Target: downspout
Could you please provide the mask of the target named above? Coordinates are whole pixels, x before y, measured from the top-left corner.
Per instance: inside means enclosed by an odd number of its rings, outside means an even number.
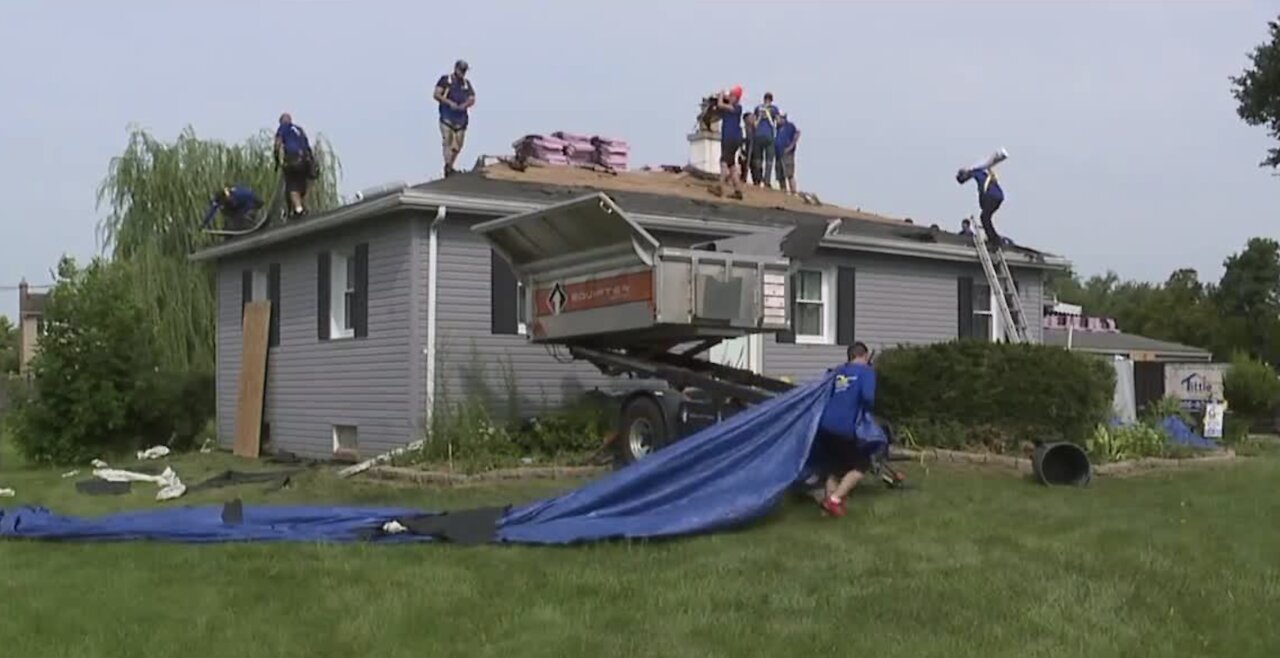
[[[435,392],[436,350],[438,247],[438,232],[440,223],[445,219],[447,211],[446,206],[440,205],[429,227],[428,256],[428,275],[427,342],[424,350],[426,357],[425,420],[424,433],[429,432],[432,426]],[[422,447],[425,441],[421,439],[410,444],[340,470],[337,475],[344,478],[363,472],[376,465],[387,461],[399,455]]]
[[[428,246],[428,294],[426,350],[426,404],[425,415],[427,432],[431,430],[435,403],[436,369],[437,354],[436,347],[438,296],[438,256],[439,226],[446,219],[447,207],[441,204],[437,209],[436,215],[429,227]]]

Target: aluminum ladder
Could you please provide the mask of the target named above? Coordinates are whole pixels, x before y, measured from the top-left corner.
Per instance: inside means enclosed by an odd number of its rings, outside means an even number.
[[[1005,338],[1010,342],[1025,343],[1029,342],[1028,331],[1025,312],[1013,277],[1008,266],[1003,247],[999,245],[994,246],[995,261],[993,262],[992,253],[988,248],[985,233],[981,226],[971,221],[973,227],[973,241],[989,285],[997,304],[996,310],[1004,327]]]

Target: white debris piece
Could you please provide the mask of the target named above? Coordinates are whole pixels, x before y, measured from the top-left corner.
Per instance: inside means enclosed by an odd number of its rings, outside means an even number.
[[[398,522],[393,520],[384,524],[382,528],[383,532],[389,534],[400,534],[408,531],[407,527]]]
[[[77,476],[81,472],[78,470],[71,470],[73,471],[65,472],[60,476],[64,479],[69,478]]]
[[[186,488],[172,468],[167,467],[162,474],[158,476],[116,469],[98,469],[94,471],[94,476],[110,482],[121,482],[130,481],[155,483],[161,487],[155,500],[162,501],[174,499],[182,496],[185,492]]]
[[[161,458],[169,455],[171,451],[168,447],[157,445],[146,450],[137,452],[137,456],[138,460],[151,460]]]
[[[104,461],[99,459],[95,459],[91,461],[91,466],[96,469],[105,469],[110,466]]]
[[[207,454],[213,452],[216,442],[210,438],[206,438],[201,447],[199,452],[203,454]]]
[[[16,496],[16,491],[11,488],[0,488],[0,497],[12,497]]]

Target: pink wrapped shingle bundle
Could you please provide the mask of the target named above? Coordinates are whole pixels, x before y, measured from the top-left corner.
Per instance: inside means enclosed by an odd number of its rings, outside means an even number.
[[[558,130],[551,135],[561,140],[565,143],[564,153],[572,165],[592,165],[595,160],[595,148],[592,142],[592,137]]]
[[[563,140],[555,137],[534,134],[525,136],[512,144],[518,156],[555,165],[568,165],[570,161],[566,154],[567,143]]]
[[[626,141],[604,137],[596,136],[591,139],[594,146],[595,158],[596,163],[617,170],[627,170],[629,163],[629,146]]]

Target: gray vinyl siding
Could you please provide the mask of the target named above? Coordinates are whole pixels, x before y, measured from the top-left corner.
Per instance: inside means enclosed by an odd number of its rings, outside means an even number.
[[[616,390],[622,381],[601,374],[595,367],[583,362],[559,362],[544,346],[531,344],[521,335],[493,334],[491,330],[491,251],[488,242],[470,230],[476,219],[451,215],[440,228],[438,244],[438,284],[436,392],[438,410],[440,404],[456,405],[468,401],[483,401],[492,413],[502,416],[533,414],[559,405],[593,389]],[[421,229],[420,249],[426,259],[428,230]],[[562,349],[562,358],[569,359]]]
[[[356,426],[360,456],[371,456],[399,446],[421,435],[413,411],[417,400],[413,374],[416,364],[409,353],[412,345],[411,303],[414,267],[411,223],[401,214],[307,240],[221,262],[218,269],[217,422],[220,442],[227,447],[233,443],[242,344],[241,319],[241,271],[248,268],[280,263],[281,320],[279,345],[269,350],[264,420],[269,423],[272,446],[306,456],[324,458],[332,455],[332,427],[337,424]],[[368,337],[360,339],[320,341],[317,330],[317,254],[325,250],[351,247],[363,241],[369,245]]]
[[[985,279],[979,265],[911,258],[864,254],[844,254],[826,250],[800,266],[823,269],[830,278],[833,267],[842,266],[855,268],[855,301],[854,336],[876,351],[899,345],[923,344],[951,340],[958,336],[958,278],[968,276],[980,282]],[[846,346],[831,344],[778,343],[774,337],[766,336],[764,340],[763,367],[766,375],[803,380],[809,378],[846,359]],[[1029,332],[1035,342],[1041,341],[1043,287],[1040,272],[1032,270],[1015,272],[1028,318]],[[829,283],[828,304],[834,304],[836,294],[834,279]],[[834,344],[834,326],[829,339]]]

